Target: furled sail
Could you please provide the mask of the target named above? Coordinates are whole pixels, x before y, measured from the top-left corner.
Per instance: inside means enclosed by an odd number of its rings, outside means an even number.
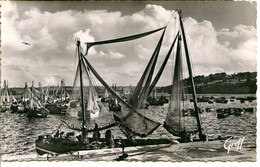
[[[25,81],[25,86],[23,95],[23,99],[22,99],[24,102],[29,100],[29,99],[31,96],[31,91],[28,86],[26,82]]]
[[[109,96],[107,89],[105,89],[104,98],[108,98]]]
[[[2,89],[0,89],[0,108],[3,104],[3,100]]]
[[[167,115],[164,126],[165,126],[166,130],[167,130],[174,135],[175,135],[179,136],[181,132],[183,132],[185,129],[184,125],[184,121],[182,113],[181,104],[181,98],[183,93],[182,84],[182,69],[181,50],[181,40],[182,39],[178,38],[177,46],[177,50],[176,54],[173,79],[173,84],[171,94],[169,106]]]
[[[2,94],[3,102],[6,103],[10,103],[10,98],[8,88],[8,84],[6,80],[4,80],[4,86]]]
[[[99,114],[100,109],[97,103],[97,98],[94,93],[93,91],[94,91],[93,85],[91,80],[89,80],[89,94],[87,107],[86,109],[89,114],[90,118],[90,119],[96,118],[100,115]]]

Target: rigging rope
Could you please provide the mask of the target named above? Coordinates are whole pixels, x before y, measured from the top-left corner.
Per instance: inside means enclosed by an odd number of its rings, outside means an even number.
[[[176,12],[175,10],[171,17],[167,23],[165,27],[167,27],[172,18]]]

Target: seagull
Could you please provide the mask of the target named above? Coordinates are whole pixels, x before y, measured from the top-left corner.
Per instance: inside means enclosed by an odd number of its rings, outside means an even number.
[[[25,42],[21,42],[26,45],[30,45],[30,43]]]

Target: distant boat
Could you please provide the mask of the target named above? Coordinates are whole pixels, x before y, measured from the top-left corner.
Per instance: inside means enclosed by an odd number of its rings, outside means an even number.
[[[121,106],[118,102],[116,98],[115,100],[111,100],[109,103],[109,111],[121,111]]]
[[[56,91],[55,96],[49,98],[53,100],[47,100],[45,104],[45,106],[49,111],[50,114],[66,114],[69,104],[69,99],[67,95],[67,93],[65,89],[65,84],[64,80],[61,80],[61,83],[59,87]],[[50,95],[46,94],[47,97],[50,97],[48,96]]]
[[[47,117],[47,116],[49,112],[41,103],[36,97],[36,95],[34,89],[33,83],[32,81],[32,86],[30,92],[29,105],[27,105],[25,109],[27,113],[27,117]]]
[[[6,112],[4,111],[10,110],[11,106],[10,93],[8,89],[8,84],[6,80],[4,80],[4,87],[1,91],[0,100],[0,111],[2,112]]]
[[[244,109],[242,108],[235,108],[234,111],[235,109],[234,115],[236,116],[240,116],[244,114]]]
[[[11,92],[10,93],[12,100],[11,107],[10,108],[12,113],[20,113],[24,112],[24,106],[22,104],[18,103],[18,102]]]

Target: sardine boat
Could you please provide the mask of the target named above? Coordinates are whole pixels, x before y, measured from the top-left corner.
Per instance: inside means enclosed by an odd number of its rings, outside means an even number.
[[[31,90],[27,87],[27,83],[26,86],[26,91],[28,91],[29,96],[29,100],[28,100],[26,105],[25,106],[25,112],[27,113],[27,117],[40,117],[38,118],[44,117],[48,117],[46,116],[50,113],[49,112],[40,101],[37,97],[36,93],[36,89],[35,91],[33,84],[35,82],[32,82],[32,85]]]
[[[171,134],[177,138],[178,142],[205,141],[222,140],[227,138],[218,137],[210,140],[204,132],[200,121],[199,110],[197,103],[197,99],[188,49],[181,14],[178,10],[179,18],[180,31],[175,32],[175,37],[156,75],[153,77],[154,73],[164,36],[167,26],[143,33],[104,41],[92,42],[86,42],[87,47],[85,56],[81,51],[80,39],[76,40],[77,51],[78,55],[78,62],[74,84],[75,94],[70,97],[76,101],[80,98],[80,115],[82,119],[82,123],[81,127],[72,124],[64,120],[57,129],[52,134],[40,135],[36,141],[36,150],[39,155],[47,154],[56,155],[60,154],[71,153],[85,150],[110,149],[123,148],[123,155],[120,159],[124,159],[128,156],[124,152],[124,148],[140,146],[146,146],[150,145],[157,147],[162,144],[167,144],[171,145],[175,142],[169,138],[148,138],[161,124],[161,123],[152,120],[152,115],[148,117],[139,112],[140,107],[146,102],[146,100],[151,94],[160,78],[173,51],[176,44],[176,51],[174,69],[172,80],[173,85],[169,102],[168,112],[165,120],[162,126]],[[138,39],[156,33],[162,31],[161,37],[141,77],[129,98],[128,102],[121,98],[106,82],[91,64],[86,56],[91,47],[100,45],[123,42]],[[91,123],[92,118],[98,119],[102,109],[106,108],[106,106],[100,107],[97,94],[95,90],[95,86],[96,80],[111,94],[116,101],[120,102],[121,108],[121,112],[114,112],[110,122],[102,123],[103,126],[97,126],[93,127]],[[182,45],[184,46],[185,56],[187,64],[189,76],[189,81],[192,89],[192,98],[194,109],[194,113],[193,120],[188,123],[182,113],[184,107],[182,102],[184,91],[182,70]],[[114,139],[110,129],[116,125],[126,137]],[[62,126],[72,129],[74,133],[69,133],[65,134],[59,131]],[[100,131],[106,130],[105,138],[100,138]],[[88,133],[93,133],[93,137],[89,137]]]

